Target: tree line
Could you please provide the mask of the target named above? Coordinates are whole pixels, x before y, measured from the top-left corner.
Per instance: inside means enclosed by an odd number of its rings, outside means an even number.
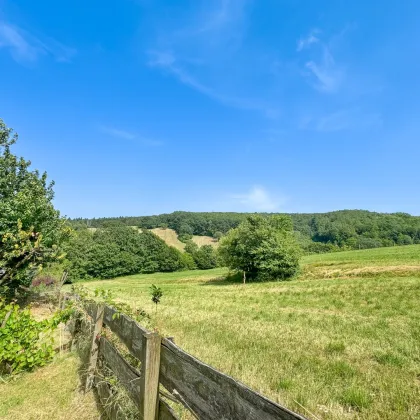
[[[420,243],[420,217],[402,213],[380,213],[361,210],[343,210],[326,213],[289,214],[298,240],[305,252],[326,252],[344,249],[362,249],[398,245],[416,244]],[[172,213],[150,216],[86,219],[74,219],[69,222],[75,227],[100,227],[110,221],[116,221],[127,226],[136,226],[148,229],[163,227],[168,227],[175,230],[180,236],[191,235],[205,235],[214,237],[218,239],[243,222],[251,214],[247,213],[215,212],[191,212],[177,211]],[[275,214],[259,213],[265,217],[271,217]]]
[[[0,120],[0,288],[3,294],[20,286],[28,287],[39,272],[54,264],[59,270],[68,269],[70,279],[108,278],[131,274],[175,271],[191,269],[207,269],[222,265],[241,271],[251,278],[288,278],[297,271],[300,250],[307,252],[325,252],[345,249],[364,248],[420,243],[420,218],[401,213],[385,214],[358,210],[352,211],[348,210],[319,214],[294,214],[288,215],[270,214],[177,212],[154,216],[67,220],[53,206],[53,183],[47,181],[47,175],[31,169],[31,162],[11,153],[18,136]],[[185,253],[168,245],[148,229],[168,227],[174,229],[185,243]],[[192,235],[210,235],[220,241],[220,252],[210,246],[199,247],[191,241]]]

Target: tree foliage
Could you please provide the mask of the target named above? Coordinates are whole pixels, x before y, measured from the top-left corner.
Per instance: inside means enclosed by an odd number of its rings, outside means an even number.
[[[53,182],[47,183],[47,173],[40,174],[37,170],[30,170],[31,162],[13,154],[11,148],[19,137],[0,120],[0,287],[15,287],[21,284],[28,286],[39,270],[47,263],[59,259],[62,255],[60,246],[69,237],[71,230],[52,204],[53,196]]]
[[[296,274],[299,266],[299,259],[301,251],[293,233],[293,227],[290,217],[278,215],[270,218],[254,215],[249,217],[236,228],[231,230],[220,242],[219,253],[223,262],[231,269],[243,271],[248,278],[255,278],[260,280],[275,279],[286,279]]]
[[[5,303],[5,300],[0,298],[0,373],[18,373],[25,370],[31,370],[38,366],[42,366],[51,361],[55,353],[53,346],[53,332],[57,327],[60,322],[66,322],[71,314],[71,308],[56,312],[53,317],[42,321],[36,321],[32,316],[29,308],[22,309],[14,302]]]
[[[75,236],[66,245],[67,258],[65,263],[69,271],[70,280],[94,278],[108,278],[139,273],[170,272],[191,268],[191,261],[176,249],[167,245],[164,241],[148,230],[139,231],[131,227],[115,224],[110,224],[103,228],[92,232],[86,229],[81,229],[77,231]]]
[[[385,214],[359,210],[343,210],[327,213],[291,214],[294,230],[300,234],[299,241],[306,252],[327,252],[346,249],[360,249],[384,246],[402,245],[414,243],[420,243],[420,217],[401,213]],[[184,212],[178,211],[173,213],[155,216],[133,217],[122,217],[113,219],[127,225],[135,225],[149,229],[158,227],[163,224],[173,229],[179,233],[183,233],[187,230],[195,235],[206,235],[218,238],[220,233],[225,234],[231,229],[238,227],[249,215],[245,213],[226,213],[218,212],[206,213]],[[79,219],[71,221],[75,227],[88,224],[94,227],[101,227],[108,219]],[[263,213],[263,217],[271,217],[274,215]]]
[[[192,240],[188,240],[184,249],[186,255],[190,255],[194,262],[195,267],[202,270],[212,269],[218,266],[218,262],[217,253],[214,247],[210,245],[204,245],[200,247],[195,243]]]

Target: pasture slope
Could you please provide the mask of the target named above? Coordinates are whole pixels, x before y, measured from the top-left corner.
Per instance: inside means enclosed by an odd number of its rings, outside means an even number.
[[[167,245],[172,246],[176,248],[181,251],[183,251],[186,245],[178,239],[178,236],[175,230],[168,228],[165,229],[161,228],[155,228],[150,230],[165,241]],[[200,236],[194,235],[192,239],[198,246],[211,245],[217,248],[218,242],[209,236]]]
[[[152,283],[162,287],[164,294],[156,316],[151,320],[161,333],[175,337],[175,341],[187,351],[220,370],[237,378],[265,395],[310,418],[330,420],[347,419],[390,420],[401,419],[420,419],[420,246],[407,246],[309,256],[303,258],[301,276],[288,282],[251,283],[244,286],[233,278],[228,277],[225,269],[131,276],[105,281],[85,283],[87,287],[112,289],[120,299],[154,314],[153,304],[150,300],[149,288]]]

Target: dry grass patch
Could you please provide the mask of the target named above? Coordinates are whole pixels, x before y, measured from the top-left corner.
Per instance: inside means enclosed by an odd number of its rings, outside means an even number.
[[[89,393],[85,394],[79,392],[79,379],[78,375],[79,361],[76,355],[67,354],[58,358],[52,363],[31,373],[22,374],[17,379],[12,379],[7,382],[0,383],[0,417],[6,419],[35,420],[42,419],[83,420],[98,419],[99,415],[93,394]]]
[[[176,248],[181,251],[183,251],[185,247],[185,244],[180,241],[179,241],[177,233],[172,229],[154,228],[156,229],[151,229],[151,231],[165,241],[167,245],[172,246]]]
[[[200,247],[204,245],[210,245],[217,248],[219,244],[217,240],[209,236],[198,236],[194,235],[192,239],[193,241],[194,242]]]

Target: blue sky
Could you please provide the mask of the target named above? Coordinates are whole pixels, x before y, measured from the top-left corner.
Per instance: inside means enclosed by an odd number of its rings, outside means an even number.
[[[205,211],[270,211],[307,212],[354,208],[388,212],[399,211],[420,215],[420,119],[420,42],[420,3],[416,1],[377,1],[221,0],[182,0],[58,1],[0,0],[0,117],[21,135],[16,152],[32,160],[34,167],[46,171],[56,183],[56,205],[64,215],[88,217],[153,214],[178,210]]]

